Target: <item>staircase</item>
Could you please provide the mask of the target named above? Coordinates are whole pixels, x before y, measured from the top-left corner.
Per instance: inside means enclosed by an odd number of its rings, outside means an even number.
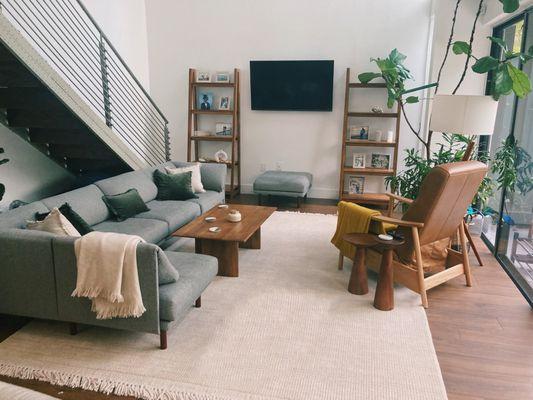
[[[82,184],[130,170],[154,165],[170,159],[168,121],[130,70],[80,1],[76,0],[0,0],[0,121],[60,165],[80,178]]]

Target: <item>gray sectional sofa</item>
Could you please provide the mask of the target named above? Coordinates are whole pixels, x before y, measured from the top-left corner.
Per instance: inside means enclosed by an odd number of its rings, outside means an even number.
[[[63,321],[160,334],[162,348],[166,348],[166,330],[183,318],[218,272],[218,263],[215,257],[172,251],[176,246],[176,238],[170,237],[173,232],[216,205],[224,202],[226,166],[217,164],[201,164],[202,183],[207,192],[198,194],[199,198],[185,201],[156,201],[157,189],[152,178],[153,171],[157,168],[163,171],[165,166],[180,167],[188,163],[169,162],[158,166],[115,176],[75,190],[34,202],[16,209],[0,214],[0,313]],[[148,310],[139,318],[97,320],[91,311],[89,300],[70,297],[76,285],[76,262],[73,244],[76,238],[55,235],[24,229],[27,220],[33,220],[36,212],[46,212],[67,202],[97,231],[114,232],[139,235],[148,242],[137,247],[138,270],[144,306]],[[108,210],[101,196],[122,193],[132,188],[136,188],[150,210],[121,222],[112,221]],[[158,272],[162,265],[179,270],[179,279],[174,283],[159,285]]]

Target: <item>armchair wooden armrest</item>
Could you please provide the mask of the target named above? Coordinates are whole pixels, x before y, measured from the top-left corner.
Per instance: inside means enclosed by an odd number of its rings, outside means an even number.
[[[403,197],[392,193],[385,193],[387,196],[391,198],[404,203],[409,204],[413,203],[414,200]]]
[[[375,221],[389,223],[394,224],[399,226],[410,227],[422,228],[424,225],[424,223],[411,221],[402,220],[395,218],[390,217],[381,215],[377,216],[373,216],[371,219]]]

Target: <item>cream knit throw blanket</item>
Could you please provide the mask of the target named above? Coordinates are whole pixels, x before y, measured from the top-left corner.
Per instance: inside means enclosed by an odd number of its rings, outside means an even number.
[[[122,318],[131,317],[140,317],[146,310],[143,304],[138,275],[136,253],[137,244],[145,241],[138,236],[114,233],[100,232],[90,232],[75,241],[75,252],[77,260],[77,281],[76,288],[72,294],[73,297],[89,297],[92,301],[92,311],[97,313],[96,319],[110,319],[116,317]]]

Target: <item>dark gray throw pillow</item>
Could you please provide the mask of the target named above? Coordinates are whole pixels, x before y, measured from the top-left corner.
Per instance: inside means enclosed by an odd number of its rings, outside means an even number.
[[[153,176],[154,182],[158,189],[157,200],[185,200],[193,198],[199,198],[194,193],[192,186],[192,172],[187,172],[179,174],[167,174],[155,169]]]
[[[140,196],[137,190],[132,188],[123,193],[114,195],[104,195],[102,199],[115,219],[120,222],[137,214],[148,211],[150,211]]]

